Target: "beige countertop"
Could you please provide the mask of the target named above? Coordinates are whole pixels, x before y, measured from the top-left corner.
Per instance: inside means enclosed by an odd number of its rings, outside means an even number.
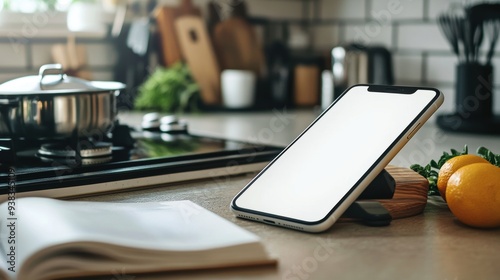
[[[250,175],[224,178],[212,178],[202,181],[182,183],[143,190],[89,197],[83,200],[133,202],[159,201],[188,199],[259,235],[270,253],[278,258],[277,267],[258,267],[148,275],[123,275],[133,277],[128,279],[359,279],[497,279],[500,272],[500,230],[481,230],[469,228],[457,222],[441,199],[431,198],[423,214],[408,218],[395,220],[387,227],[370,227],[355,223],[337,223],[325,232],[317,234],[305,233],[234,218],[229,209],[229,204],[234,195],[253,177]],[[261,113],[218,113],[187,115],[181,117],[189,122],[191,132],[236,139],[285,145],[295,137],[317,116],[317,112],[309,111],[279,112]],[[424,163],[441,155],[442,151],[452,148],[460,149],[467,143],[473,152],[477,147],[483,145],[495,151],[500,151],[500,137],[493,137],[443,133],[431,123],[427,123],[391,163],[407,167],[410,162]],[[140,113],[120,113],[119,119],[123,122],[136,126],[140,124]]]

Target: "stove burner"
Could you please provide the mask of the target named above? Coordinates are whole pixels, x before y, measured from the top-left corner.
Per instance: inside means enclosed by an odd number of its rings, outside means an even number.
[[[75,158],[76,154],[75,150],[70,147],[67,143],[60,142],[58,143],[50,143],[42,144],[41,148],[38,151],[38,155],[50,158],[56,157],[61,158]],[[85,145],[81,145],[80,151],[80,155],[82,159],[93,158],[97,158],[102,157],[111,156],[112,152],[112,144],[105,142],[99,142],[95,143],[87,142],[92,146]]]
[[[57,162],[64,165],[73,166],[79,165],[84,166],[95,165],[107,163],[112,161],[112,156],[99,157],[89,158],[82,158],[80,164],[77,164],[75,158],[64,158],[50,157],[39,155],[40,160],[43,162],[48,163],[52,163]]]

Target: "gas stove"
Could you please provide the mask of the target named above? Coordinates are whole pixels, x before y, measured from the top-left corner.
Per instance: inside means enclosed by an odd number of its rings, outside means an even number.
[[[281,147],[267,146],[189,134],[186,129],[164,132],[157,130],[136,130],[124,125],[116,124],[111,134],[99,139],[85,138],[54,140],[0,139],[0,201],[5,201],[10,197],[37,196],[63,198],[145,188],[177,182],[201,179],[210,179],[219,180],[228,176],[259,171],[272,159],[282,151]]]

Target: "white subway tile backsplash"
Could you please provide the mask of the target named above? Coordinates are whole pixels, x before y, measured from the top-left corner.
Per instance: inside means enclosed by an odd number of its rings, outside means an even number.
[[[465,0],[467,1],[461,0],[418,0],[421,1],[426,1],[428,2],[429,10],[429,17],[430,19],[434,19],[438,17],[441,13],[449,12],[451,10],[450,9],[463,7],[463,3],[471,4],[483,2],[487,2],[484,0]],[[495,1],[491,1],[489,2],[493,2]]]
[[[393,51],[393,61],[396,83],[400,84],[436,86],[445,93],[446,100],[440,111],[453,111],[455,72],[457,60],[453,55],[450,47],[435,21],[436,17],[448,8],[450,3],[463,3],[465,0],[316,0],[307,2],[296,0],[246,0],[250,16],[265,17],[279,20],[290,19],[294,20],[303,19],[326,20],[310,26],[309,34],[313,48],[322,52],[340,44],[356,42],[371,45],[383,45]],[[40,30],[46,35],[29,42],[21,37],[17,38],[11,43],[8,38],[11,31],[0,33],[3,38],[0,44],[0,82],[25,75],[36,74],[40,65],[52,62],[50,51],[52,44],[47,38],[63,38],[69,34],[52,28]],[[92,78],[98,80],[113,80],[112,66],[119,59],[113,44],[110,40],[103,38],[102,42],[97,41],[95,36],[87,40],[87,60],[92,72]],[[500,42],[496,47],[497,52],[494,59],[494,80],[497,85],[495,104],[496,111],[500,113]],[[206,17],[208,0],[193,0],[194,4],[199,7]],[[172,5],[179,5],[182,0],[159,0],[159,4]],[[482,44],[483,58],[488,47],[489,40],[487,35]],[[230,0],[214,0],[227,6]],[[259,30],[260,38],[264,32],[262,25]],[[466,0],[471,4],[482,0]],[[12,69],[16,73],[9,73]]]
[[[99,81],[113,81],[114,79],[114,75],[113,71],[91,71],[91,74],[92,80]]]
[[[431,55],[427,57],[426,72],[426,81],[433,83],[454,83],[455,81],[456,65],[458,61],[456,57],[452,56],[437,56]]]
[[[278,19],[301,19],[303,15],[303,4],[299,1],[283,1],[255,0],[250,1],[246,1],[248,8],[249,13],[251,16],[268,17]],[[227,2],[226,0],[221,2]]]
[[[248,1],[245,1],[250,16],[269,17],[276,19],[301,19],[303,14],[303,5],[301,1],[275,0],[271,1],[267,0],[252,0]],[[201,10],[202,14],[207,15],[207,7],[210,0],[193,0],[193,4]],[[230,10],[231,10],[230,1],[226,0],[213,0],[223,6],[222,15],[226,17]],[[161,0],[157,2],[162,5],[173,6],[178,6],[181,4],[181,0]]]
[[[405,0],[372,0],[371,4],[371,8],[369,12],[371,18],[373,18],[382,21],[406,19],[423,19],[424,9],[423,1]]]
[[[320,19],[364,19],[366,11],[365,2],[364,0],[352,0],[348,1],[330,0],[326,0],[320,1]]]
[[[318,50],[330,49],[339,44],[339,27],[335,25],[322,25],[320,26],[314,27],[312,32],[314,41],[313,43],[313,47]]]
[[[54,63],[54,61],[52,58],[51,50],[52,46],[51,44],[35,44],[37,45],[32,45],[32,66],[36,69],[45,64]]]
[[[428,2],[429,14],[429,18],[432,19],[436,19],[439,15],[448,11],[450,7],[450,5],[459,5],[464,1],[458,0],[441,0],[435,1],[437,0],[431,1],[433,0],[429,1]]]
[[[421,55],[396,54],[393,57],[394,72],[395,80],[397,84],[410,84],[415,85],[419,83],[422,79],[422,59]]]
[[[344,28],[344,38],[341,38],[342,42],[345,43],[357,42],[366,45],[382,45],[390,48],[392,44],[392,33],[393,29],[391,25],[381,25],[375,21],[370,21],[365,24],[356,24],[346,25]]]
[[[415,24],[402,24],[398,26],[397,35],[397,48],[402,49],[429,50],[451,50],[444,36],[441,32],[436,24],[432,23],[419,23]]]
[[[104,43],[100,44],[86,44],[87,52],[87,65],[90,67],[100,67],[113,66],[118,58],[115,48],[112,44],[107,44]]]
[[[158,3],[159,4],[161,5],[174,6],[178,5],[182,2],[179,0],[159,0]],[[193,1],[193,3],[199,2],[197,1]]]
[[[1,55],[0,63],[0,67],[27,67],[26,46],[20,41],[13,41],[10,43],[0,43],[0,57]]]
[[[455,106],[455,89],[453,86],[445,85],[447,86],[439,85],[435,85],[434,87],[441,91],[443,94],[445,99],[443,104],[439,109],[437,114],[446,113],[452,113],[456,111]]]

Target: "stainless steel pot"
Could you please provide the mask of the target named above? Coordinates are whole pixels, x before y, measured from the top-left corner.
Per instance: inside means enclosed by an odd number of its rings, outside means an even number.
[[[28,76],[12,80],[0,85],[0,137],[10,137],[35,139],[58,138],[68,138],[76,135],[80,137],[105,135],[111,130],[117,113],[116,104],[116,98],[125,85],[117,82],[106,82],[88,81],[65,75],[61,65],[57,64],[49,64],[41,67],[38,76]]]

